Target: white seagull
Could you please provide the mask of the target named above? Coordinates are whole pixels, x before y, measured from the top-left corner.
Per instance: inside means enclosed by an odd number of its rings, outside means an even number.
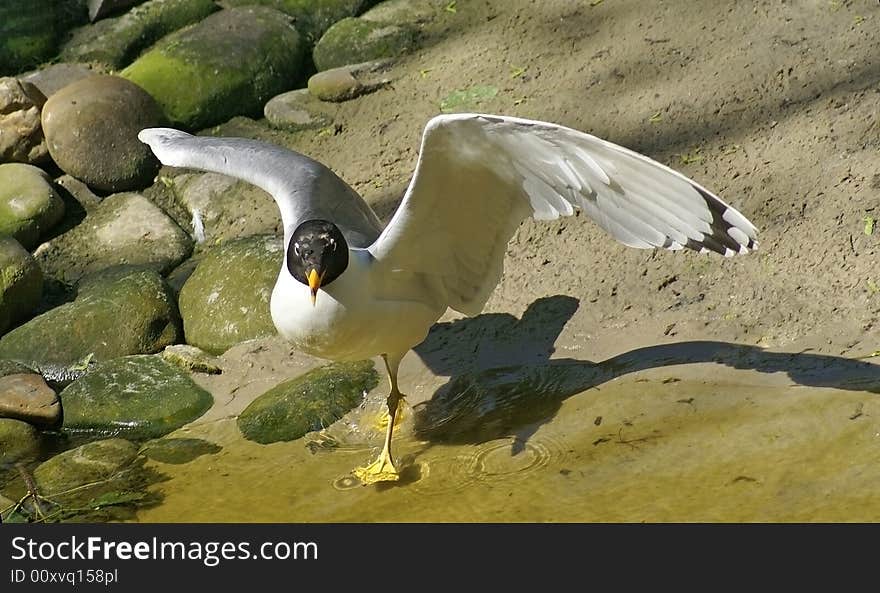
[[[251,139],[198,137],[171,128],[146,128],[138,134],[164,165],[218,172],[248,181],[271,194],[279,208],[284,230],[285,256],[270,301],[271,316],[278,333],[306,353],[329,360],[357,360],[382,355],[389,375],[388,420],[383,449],[376,461],[354,472],[365,484],[399,479],[391,451],[391,439],[400,398],[396,374],[403,355],[426,338],[429,328],[450,308],[469,316],[479,314],[501,277],[506,245],[526,216],[548,221],[581,210],[620,243],[637,248],[690,249],[729,256],[755,249],[757,230],[741,213],[689,178],[647,157],[591,135],[552,123],[486,114],[450,114],[433,117],[425,126],[416,170],[399,206],[386,228],[358,194],[326,166],[296,152]]]

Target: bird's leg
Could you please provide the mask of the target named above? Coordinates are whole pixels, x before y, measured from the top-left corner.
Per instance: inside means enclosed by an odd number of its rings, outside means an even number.
[[[378,458],[369,465],[355,470],[355,474],[365,485],[385,481],[398,481],[399,473],[394,464],[391,452],[392,435],[395,424],[395,418],[399,408],[399,403],[404,396],[400,393],[397,383],[397,372],[401,356],[393,357],[390,362],[387,355],[383,355],[390,382],[390,393],[387,399],[388,419],[384,444]]]

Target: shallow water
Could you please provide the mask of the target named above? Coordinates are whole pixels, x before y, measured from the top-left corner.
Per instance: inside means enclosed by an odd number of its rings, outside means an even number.
[[[224,449],[181,466],[149,462],[168,479],[151,487],[163,501],[136,514],[140,521],[342,522],[457,521],[875,521],[880,519],[880,457],[880,367],[863,362],[819,355],[766,353],[753,348],[706,342],[634,351],[599,364],[561,360],[515,369],[483,371],[445,386],[409,410],[395,440],[396,455],[404,469],[400,484],[364,487],[351,477],[350,470],[371,460],[381,443],[381,433],[368,429],[384,385],[369,395],[372,403],[330,428],[317,441],[315,433],[296,441],[262,446],[242,439],[232,418],[218,418],[182,429],[173,436],[195,436],[218,442]],[[680,364],[683,351],[691,359],[721,361]]]

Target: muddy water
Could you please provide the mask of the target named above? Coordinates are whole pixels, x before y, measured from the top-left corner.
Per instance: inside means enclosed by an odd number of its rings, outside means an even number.
[[[458,521],[880,521],[880,367],[864,362],[817,355],[773,353],[709,341],[631,351],[598,364],[569,360],[553,360],[530,366],[476,372],[435,389],[426,387],[430,374],[410,363],[405,377],[431,395],[409,409],[394,445],[404,468],[404,479],[397,485],[363,487],[350,477],[351,469],[372,460],[382,439],[379,432],[369,428],[384,387],[369,395],[368,404],[325,432],[292,442],[260,446],[242,439],[232,418],[215,418],[179,431],[178,436],[198,436],[219,443],[224,450],[177,467],[150,461],[168,479],[152,487],[163,497],[160,505],[139,511],[139,521],[345,522]],[[707,361],[681,364],[683,358]]]

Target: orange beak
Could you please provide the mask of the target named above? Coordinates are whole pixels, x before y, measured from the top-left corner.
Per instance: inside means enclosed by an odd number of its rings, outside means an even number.
[[[308,279],[309,286],[311,293],[311,301],[313,306],[315,306],[317,292],[321,285],[322,278],[323,274],[319,275],[317,271],[313,268],[310,272],[307,279]]]

